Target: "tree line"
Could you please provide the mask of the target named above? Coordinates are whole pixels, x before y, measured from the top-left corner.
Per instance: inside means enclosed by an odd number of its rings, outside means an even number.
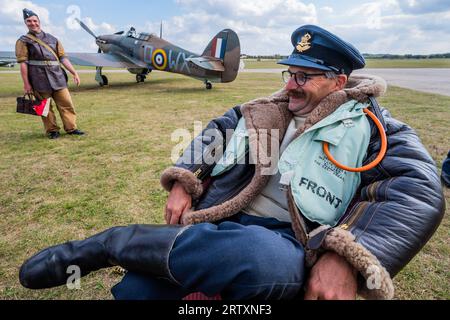
[[[364,53],[363,56],[367,59],[425,59],[450,58],[450,53],[434,54],[425,55],[409,54],[402,55],[394,54],[370,54]],[[240,56],[245,59],[255,59],[259,61],[265,59],[283,59],[288,57],[285,55],[281,55],[277,54],[273,55],[244,55]]]

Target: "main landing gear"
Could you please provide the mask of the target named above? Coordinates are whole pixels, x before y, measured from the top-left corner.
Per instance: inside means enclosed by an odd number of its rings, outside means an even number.
[[[205,80],[205,86],[207,90],[211,90],[213,87],[212,83],[207,80]]]
[[[108,78],[104,75],[102,75],[102,67],[96,67],[96,75],[95,80],[98,82],[100,86],[104,86],[108,85]]]
[[[136,81],[137,83],[141,83],[145,82],[146,76],[145,74],[137,74],[136,77]]]
[[[144,83],[146,79],[148,74],[153,70],[149,69],[127,69],[131,72],[136,74],[136,82],[139,83]]]

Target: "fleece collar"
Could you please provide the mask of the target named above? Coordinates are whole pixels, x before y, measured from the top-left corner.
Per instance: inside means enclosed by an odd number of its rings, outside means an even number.
[[[250,183],[235,197],[217,206],[183,214],[183,224],[199,223],[206,221],[216,221],[234,215],[247,206],[259,194],[269,181],[270,175],[263,174],[266,169],[270,170],[275,165],[270,157],[273,140],[277,140],[281,143],[293,115],[288,109],[289,98],[285,90],[281,90],[268,97],[256,99],[242,105],[241,109],[249,135],[249,146],[251,155],[255,160],[255,174]],[[356,75],[349,78],[347,85],[344,89],[330,94],[313,110],[306,120],[304,125],[297,130],[296,137],[335,111],[339,106],[348,101],[354,99],[360,102],[367,101],[369,96],[378,97],[386,92],[386,82],[379,77],[364,75]],[[272,135],[272,129],[279,129],[279,135]]]

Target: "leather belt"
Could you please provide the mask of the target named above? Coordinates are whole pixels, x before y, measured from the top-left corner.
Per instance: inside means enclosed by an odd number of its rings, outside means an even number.
[[[60,62],[58,61],[54,61],[44,60],[40,61],[36,60],[29,60],[28,63],[29,65],[36,66],[59,66],[60,64]]]

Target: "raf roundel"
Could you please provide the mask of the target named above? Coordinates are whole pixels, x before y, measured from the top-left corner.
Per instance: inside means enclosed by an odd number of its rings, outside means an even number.
[[[153,52],[152,60],[153,66],[159,70],[165,70],[167,66],[167,56],[166,52],[162,49],[158,49]]]

